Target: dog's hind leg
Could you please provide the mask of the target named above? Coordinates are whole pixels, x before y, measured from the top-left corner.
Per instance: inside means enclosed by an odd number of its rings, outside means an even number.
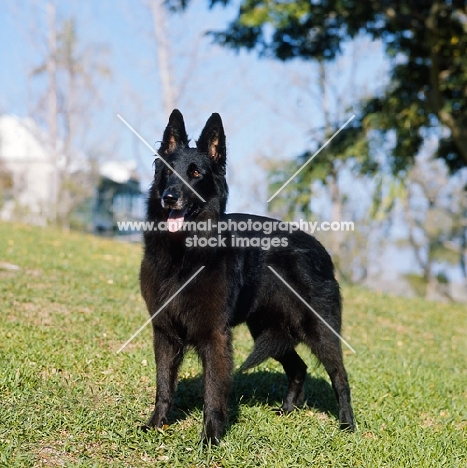
[[[197,347],[202,361],[204,372],[204,412],[203,441],[217,445],[222,437],[227,419],[227,402],[230,386],[233,363],[232,362],[231,340],[230,331],[226,330],[225,332],[213,331],[205,341]]]
[[[168,423],[167,415],[172,405],[176,384],[178,369],[183,359],[184,352],[184,348],[179,342],[169,339],[165,334],[154,328],[154,346],[156,365],[156,385],[157,383],[155,406],[154,410],[147,423],[142,429],[146,430],[153,427],[161,427]]]
[[[296,406],[300,406],[304,401],[303,385],[305,380],[307,367],[303,361],[294,349],[294,344],[288,337],[284,337],[282,333],[276,330],[269,329],[258,332],[252,323],[249,324],[250,331],[255,341],[254,349],[242,365],[240,369],[242,371],[255,366],[259,364],[268,358],[271,357],[281,363],[288,378],[289,383],[287,392],[281,409],[285,412],[291,412]]]
[[[316,333],[313,340],[307,340],[307,343],[324,366],[331,380],[334,392],[338,401],[339,409],[339,415],[340,429],[354,431],[354,417],[351,402],[351,394],[346,371],[344,367],[341,344],[338,338],[324,326],[320,326],[319,333]]]
[[[285,412],[290,412],[297,406],[301,406],[304,401],[304,392],[303,387],[306,376],[306,370],[307,368],[304,362],[294,349],[283,356],[274,358],[281,363],[288,378],[289,383],[287,392],[281,409]]]

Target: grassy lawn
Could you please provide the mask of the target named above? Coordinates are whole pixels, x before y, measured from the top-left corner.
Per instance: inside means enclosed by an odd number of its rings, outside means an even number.
[[[285,417],[275,413],[287,386],[280,366],[271,360],[246,374],[235,374],[230,403],[230,428],[219,447],[204,447],[199,444],[202,418],[202,390],[199,361],[194,354],[189,354],[182,369],[171,425],[167,429],[145,433],[137,429],[151,411],[155,388],[150,326],[145,329],[120,355],[115,352],[144,322],[148,316],[139,294],[138,275],[141,247],[82,235],[0,223],[0,384],[2,400],[0,407],[0,467],[28,466],[137,467],[147,466],[212,467],[467,467],[467,307],[380,295],[355,288],[344,288],[344,336],[358,353],[345,352],[358,428],[354,435],[338,431],[335,400],[326,374],[304,347],[299,352],[309,367],[305,407]],[[245,328],[241,327],[235,331],[235,363],[237,369],[253,345]],[[20,270],[8,270],[3,262],[19,265]]]

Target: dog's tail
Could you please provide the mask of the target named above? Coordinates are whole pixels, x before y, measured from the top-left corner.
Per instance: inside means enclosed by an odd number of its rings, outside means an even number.
[[[270,357],[275,358],[280,358],[295,348],[292,342],[284,339],[284,337],[277,336],[270,332],[265,331],[256,338],[253,350],[247,358],[240,368],[241,372],[254,367],[258,365]]]

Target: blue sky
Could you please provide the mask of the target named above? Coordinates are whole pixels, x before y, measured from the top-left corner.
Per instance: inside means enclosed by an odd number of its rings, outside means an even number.
[[[312,97],[316,92],[316,65],[296,61],[285,64],[259,59],[254,54],[236,53],[211,45],[209,38],[198,38],[206,30],[223,28],[236,12],[232,9],[217,8],[208,12],[206,2],[195,0],[185,14],[167,16],[174,74],[178,82],[185,78],[186,86],[179,102],[191,138],[196,139],[211,112],[219,112],[223,118],[228,144],[230,194],[229,211],[243,210],[263,214],[267,211],[265,175],[257,162],[271,158],[290,158],[315,145],[307,130],[324,125],[319,101]],[[102,60],[111,69],[112,78],[100,82],[101,99],[93,113],[87,146],[105,150],[114,159],[137,159],[144,186],[150,182],[152,158],[145,146],[137,142],[116,116],[119,112],[152,145],[160,138],[168,117],[163,109],[151,13],[143,1],[130,0],[98,1],[57,1],[58,18],[76,17],[78,39],[82,47],[95,48],[98,43],[108,49]],[[47,1],[29,0],[20,5],[10,0],[3,3],[0,19],[0,55],[2,59],[2,72],[0,76],[0,111],[25,116],[28,112],[28,100],[37,98],[27,91],[27,74],[43,57],[47,31],[44,7]],[[361,40],[358,47],[348,48],[344,58],[331,71],[330,80],[348,99],[340,108],[368,92],[384,86],[386,65],[380,45]],[[338,117],[344,123],[351,111],[340,110]],[[331,108],[337,106],[331,92],[329,98]],[[295,82],[307,82],[307,86],[297,87]]]

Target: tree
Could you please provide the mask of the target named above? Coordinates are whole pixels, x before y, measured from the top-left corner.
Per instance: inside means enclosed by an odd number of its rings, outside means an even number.
[[[345,128],[333,138],[332,143],[321,152],[318,157],[299,174],[292,183],[286,185],[279,196],[275,196],[268,206],[272,215],[289,220],[294,220],[304,215],[318,221],[352,221],[359,226],[358,231],[326,231],[326,245],[332,254],[337,272],[340,278],[350,282],[361,282],[367,277],[370,245],[368,238],[374,229],[376,218],[369,219],[368,213],[352,207],[352,202],[342,182],[343,173],[351,171],[357,179],[370,175],[374,177],[377,166],[369,158],[368,140],[358,128],[350,126]],[[320,59],[317,64],[316,82],[306,82],[306,87],[296,83],[287,84],[299,88],[308,115],[301,115],[295,119],[310,124],[310,108],[314,116],[321,116],[324,123],[323,127],[311,129],[307,132],[316,143],[316,150],[332,137],[337,130],[336,123],[348,117],[354,104],[354,83],[351,75],[347,84],[342,78],[342,67],[347,67],[349,59],[330,64]],[[279,160],[270,161],[265,165],[269,175],[270,196],[274,194],[297,169],[297,161]],[[310,160],[316,151],[307,150],[297,158],[300,166]],[[363,44],[355,45],[351,54],[352,68],[358,68],[361,63],[354,57]],[[317,199],[331,202],[318,204],[312,202]],[[369,207],[374,194],[370,194],[369,199],[365,198]],[[300,83],[299,78],[292,81]]]
[[[285,2],[278,0],[241,0],[237,16],[224,31],[216,31],[211,33],[217,43],[237,50],[244,49],[257,51],[260,55],[285,60],[333,60],[342,50],[342,45],[363,32],[383,41],[388,55],[392,60],[391,82],[383,94],[372,98],[363,104],[360,115],[362,128],[374,128],[385,131],[395,131],[396,143],[392,151],[391,166],[394,172],[400,172],[412,164],[426,134],[439,124],[448,130],[441,138],[437,156],[445,160],[449,168],[454,172],[467,165],[467,8],[464,0],[408,0],[404,1],[372,0],[361,2],[350,0],[308,1]],[[184,8],[189,0],[167,0],[170,8]],[[229,4],[230,0],[210,0],[210,4]]]
[[[170,115],[173,109],[178,107],[179,96],[175,87],[174,74],[171,59],[171,46],[165,9],[161,0],[149,0],[147,4],[151,11],[154,29],[154,36],[157,46],[157,64],[161,83],[163,106],[165,115]]]
[[[78,41],[76,23],[72,17],[58,22],[55,2],[45,3],[48,31],[46,55],[29,73],[30,79],[46,83],[45,93],[37,92],[37,106],[32,109],[33,118],[46,128],[47,144],[54,166],[54,175],[51,190],[53,200],[49,215],[50,220],[66,227],[69,223],[72,210],[82,203],[92,193],[93,185],[86,173],[88,169],[82,167],[85,157],[76,150],[83,145],[83,141],[77,142],[91,128],[92,112],[98,102],[97,86],[99,79],[111,75],[103,57],[104,48],[94,45],[90,47],[82,47]]]
[[[449,276],[446,272],[447,267],[458,264],[465,278],[465,257],[466,229],[465,216],[467,209],[467,199],[463,190],[464,180],[449,180],[445,164],[430,158],[418,158],[408,173],[405,194],[401,198],[403,203],[405,223],[408,230],[408,236],[400,241],[400,245],[409,247],[412,251],[419,273],[410,273],[405,276],[416,293],[423,296],[427,296],[431,293],[439,293],[451,299],[449,288]]]

